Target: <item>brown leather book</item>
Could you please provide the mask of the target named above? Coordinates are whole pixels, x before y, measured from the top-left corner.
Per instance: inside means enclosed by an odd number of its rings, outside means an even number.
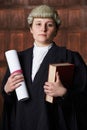
[[[74,64],[68,63],[59,63],[57,64],[51,64],[49,65],[48,78],[48,82],[55,82],[55,76],[56,72],[58,72],[60,79],[63,85],[66,86],[67,85],[68,86],[72,86],[73,79],[74,69]],[[51,102],[49,103],[53,103],[53,100],[54,98],[48,95],[46,95],[46,101]]]

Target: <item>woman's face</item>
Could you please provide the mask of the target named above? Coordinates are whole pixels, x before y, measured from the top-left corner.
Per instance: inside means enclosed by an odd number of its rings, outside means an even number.
[[[54,36],[55,37],[57,30],[55,22],[54,23],[53,19],[49,18],[34,18],[33,23],[30,29],[31,32],[35,41],[38,46],[44,46],[50,44],[53,40]]]

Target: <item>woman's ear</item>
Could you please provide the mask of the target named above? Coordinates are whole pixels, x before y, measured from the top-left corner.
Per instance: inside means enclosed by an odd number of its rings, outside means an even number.
[[[30,31],[32,34],[32,27],[30,27]]]

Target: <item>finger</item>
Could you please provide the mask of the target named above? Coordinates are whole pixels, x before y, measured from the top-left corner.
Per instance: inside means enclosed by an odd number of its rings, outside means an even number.
[[[49,86],[45,85],[44,86],[44,90],[48,90],[49,88]]]
[[[50,95],[48,96],[53,96],[53,92],[49,90],[44,90],[45,94]]]
[[[16,72],[11,74],[11,78],[14,78],[16,76],[21,76],[19,75],[23,76],[23,74],[21,73]]]
[[[45,82],[45,86],[46,84],[48,87],[49,83],[50,82]]]
[[[24,76],[22,75],[16,75],[14,78],[14,80],[24,80]]]
[[[18,84],[14,84],[11,88],[10,92],[14,91],[15,89],[21,86],[21,84],[19,82]]]
[[[51,93],[50,89],[46,88],[45,87],[44,91],[46,94]]]
[[[44,90],[51,92],[53,91],[53,87],[51,86],[49,86],[45,85],[44,88]]]
[[[17,83],[16,85],[15,83],[15,89],[21,86],[22,84],[21,83]]]
[[[24,78],[17,78],[19,79],[14,79],[12,83],[15,84],[21,83],[23,80],[24,82]]]
[[[10,77],[10,81],[14,83],[17,82],[24,81],[24,76],[22,75],[18,75]]]
[[[60,78],[59,80],[59,76],[58,72],[56,72],[55,81],[55,82],[59,82]]]
[[[45,82],[45,85],[48,86],[52,86],[53,84],[53,82]]]

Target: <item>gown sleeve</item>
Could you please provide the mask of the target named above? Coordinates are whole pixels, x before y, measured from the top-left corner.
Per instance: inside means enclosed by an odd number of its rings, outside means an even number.
[[[77,121],[79,129],[79,130],[86,129],[87,129],[87,122],[86,124],[87,116],[87,67],[79,53],[74,53],[74,61],[76,66],[75,71],[75,75],[73,87],[71,91],[73,92],[71,93],[74,104],[76,109]]]
[[[74,76],[73,83],[72,87],[70,91],[72,91],[70,93],[72,97],[73,98],[77,97],[81,94],[84,93],[87,85],[87,69],[86,65],[81,56],[78,52],[72,52],[72,61],[75,65]]]
[[[5,130],[10,130],[10,127],[12,123],[11,124],[12,120],[11,117],[13,117],[14,119],[15,115],[15,110],[12,109],[15,109],[15,105],[16,101],[15,103],[16,99],[15,101],[16,97],[15,99],[16,95],[15,97],[15,92],[12,92],[8,94],[4,91],[4,87],[7,81],[10,74],[9,69],[7,69],[7,71],[2,82],[1,91],[2,91],[3,101],[3,110],[2,125],[2,129]],[[14,130],[14,128],[12,129]]]
[[[8,94],[4,91],[4,87],[10,75],[9,69],[7,69],[6,73],[3,79],[1,88],[2,94],[3,97],[5,102],[9,103],[13,102],[13,100],[15,97],[15,92],[12,92]]]
[[[70,62],[74,64],[75,64],[75,68],[74,77],[73,84],[71,88],[68,87],[68,90],[65,96],[62,101],[63,105],[63,111],[67,118],[66,112],[67,113],[69,113],[69,110],[71,114],[71,109],[67,109],[69,106],[70,108],[70,103],[72,108],[73,105],[73,110],[75,114],[74,114],[76,118],[77,122],[77,127],[78,125],[79,130],[86,129],[87,129],[86,121],[87,119],[87,67],[84,61],[81,56],[78,52],[69,52],[68,51],[69,55],[67,55],[68,62]]]

